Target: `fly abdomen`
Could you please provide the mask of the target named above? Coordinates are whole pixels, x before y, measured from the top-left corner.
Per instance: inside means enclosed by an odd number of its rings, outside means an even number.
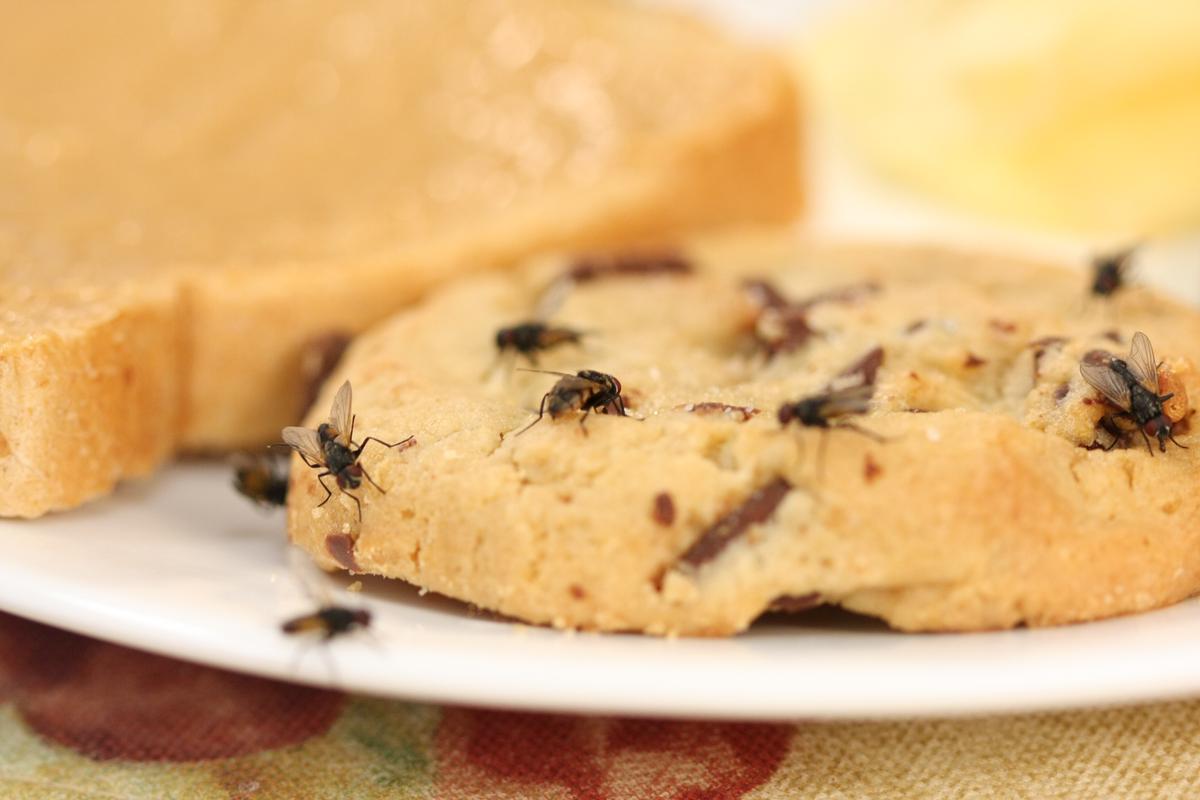
[[[572,389],[553,393],[547,399],[547,411],[553,419],[582,407],[583,403],[581,392],[577,390]]]

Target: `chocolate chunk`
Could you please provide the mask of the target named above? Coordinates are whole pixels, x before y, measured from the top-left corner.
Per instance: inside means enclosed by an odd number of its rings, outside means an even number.
[[[964,361],[964,367],[969,369],[972,368],[976,368],[984,365],[987,363],[986,359],[981,358],[972,352],[968,351],[967,355]]]
[[[1061,403],[1066,398],[1070,391],[1070,386],[1066,383],[1061,383],[1055,390],[1053,395],[1056,403]]]
[[[1100,336],[1109,340],[1116,344],[1122,344],[1124,341],[1120,333],[1115,329],[1111,329],[1101,333]]]
[[[754,327],[755,337],[765,349],[769,357],[799,349],[813,336],[818,333],[809,323],[808,312],[817,305],[830,302],[850,303],[881,290],[877,283],[865,283],[828,290],[799,301],[791,302],[770,282],[758,279],[746,281],[743,285],[753,300],[761,309]]]
[[[1017,324],[1008,321],[996,319],[989,320],[989,325],[994,329],[1002,333],[1011,334],[1017,332]]]
[[[679,559],[679,563],[696,569],[717,557],[730,543],[741,536],[752,526],[764,522],[770,518],[792,487],[786,479],[779,477],[752,493],[743,503],[720,518],[701,534],[688,550]]]
[[[878,371],[884,361],[885,354],[882,347],[876,347],[865,354],[852,364],[840,372],[837,377],[843,379],[855,377],[860,377],[860,385],[870,386],[875,384]]]
[[[333,331],[311,338],[301,346],[300,373],[302,385],[301,408],[298,418],[303,417],[312,406],[324,382],[337,366],[353,337],[350,333],[343,331]]]
[[[909,324],[904,330],[904,333],[911,335],[918,332],[928,325],[928,321],[924,319],[918,319]]]
[[[751,297],[752,301],[762,308],[782,309],[790,305],[788,301],[774,285],[764,280],[746,280],[743,284],[744,289]]]
[[[652,515],[653,520],[660,525],[669,527],[673,524],[676,515],[675,504],[670,494],[666,492],[660,492],[655,497],[653,502]]]
[[[325,537],[325,547],[328,554],[343,568],[352,572],[361,571],[354,553],[356,539],[348,534],[330,534]]]
[[[566,272],[567,277],[577,283],[588,283],[605,277],[628,276],[640,276],[664,274],[685,275],[694,273],[693,264],[676,251],[665,250],[606,254],[597,254],[579,257]]]
[[[781,308],[769,307],[761,313],[755,327],[755,337],[767,352],[769,358],[782,353],[792,352],[802,347],[818,332],[809,324],[806,310],[794,307],[785,307]]]
[[[869,453],[864,456],[864,480],[868,483],[873,483],[882,473],[882,468]]]
[[[571,597],[577,600],[582,600],[586,598],[587,594],[583,587],[578,584],[571,584],[568,589]]]
[[[712,415],[726,415],[743,422],[760,413],[759,409],[753,407],[739,406],[709,401],[711,402],[691,403],[676,407],[680,410],[705,416]]]
[[[814,592],[809,594],[799,595],[782,595],[774,599],[768,607],[769,612],[784,613],[798,613],[810,610],[824,604],[821,594]]]

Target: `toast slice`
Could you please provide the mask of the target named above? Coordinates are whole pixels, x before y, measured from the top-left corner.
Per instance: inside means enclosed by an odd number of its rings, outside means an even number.
[[[62,13],[49,5],[18,4],[8,9],[0,35],[0,298],[0,516],[35,516],[107,493],[121,477],[145,474],[178,449],[213,451],[268,442],[300,412],[305,344],[333,332],[356,333],[456,273],[505,266],[539,248],[584,248],[664,236],[689,227],[790,219],[799,208],[797,104],[787,71],[772,55],[744,49],[683,16],[594,0],[440,0],[436,3],[217,1],[201,5],[119,0]]]

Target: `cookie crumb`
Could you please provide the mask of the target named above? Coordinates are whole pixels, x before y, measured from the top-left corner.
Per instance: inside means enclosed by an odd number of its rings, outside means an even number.
[[[347,591],[355,593],[360,593],[363,589],[363,585],[361,581],[357,580],[346,587]]]
[[[1040,377],[1041,371],[1041,363],[1042,359],[1051,348],[1059,348],[1068,341],[1067,338],[1060,336],[1046,336],[1030,342],[1030,346],[1034,348],[1033,356],[1034,376],[1035,381]]]
[[[655,497],[653,502],[652,517],[656,523],[665,527],[671,526],[675,519],[676,514],[675,505],[672,496],[666,492],[660,492]]]
[[[864,480],[868,483],[873,483],[882,473],[882,467],[875,460],[869,452],[864,458]]]
[[[743,422],[760,413],[760,409],[753,407],[732,405],[720,402],[707,401],[698,403],[689,403],[675,408],[688,412],[704,416],[721,414]]]

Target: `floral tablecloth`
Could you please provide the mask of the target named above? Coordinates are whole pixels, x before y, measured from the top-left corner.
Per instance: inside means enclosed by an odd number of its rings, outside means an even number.
[[[511,798],[717,800],[740,798],[966,798],[1200,798],[1200,702],[1090,712],[951,721],[772,724],[649,720],[544,715],[425,705],[352,696],[219,671],[118,647],[0,614],[0,798],[7,800],[80,800],[84,798],[167,800],[297,800],[304,798]]]

